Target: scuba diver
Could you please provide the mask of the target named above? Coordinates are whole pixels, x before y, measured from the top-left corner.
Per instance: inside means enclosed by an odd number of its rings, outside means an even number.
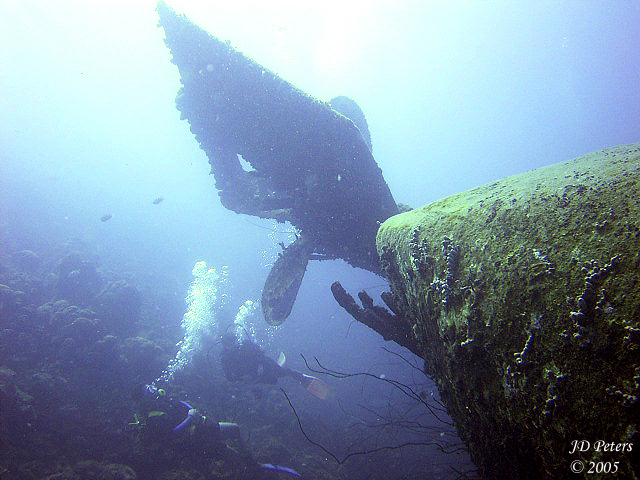
[[[141,402],[141,415],[135,414],[134,421],[129,424],[141,432],[140,438],[144,454],[136,457],[143,459],[150,459],[149,464],[142,467],[147,474],[158,468],[159,475],[165,469],[185,466],[194,467],[202,472],[211,472],[212,462],[220,462],[229,471],[233,471],[240,478],[268,480],[279,479],[276,471],[300,478],[299,473],[290,468],[269,463],[259,463],[255,460],[241,436],[239,424],[227,422],[219,422],[194,407],[188,402],[169,395],[165,390],[154,385],[146,385]]]
[[[230,381],[238,381],[242,380],[275,385],[279,378],[288,376],[294,379],[304,386],[307,391],[317,398],[325,400],[329,393],[329,387],[323,382],[317,378],[291,369],[284,366],[286,359],[281,351],[277,362],[266,356],[265,352],[252,340],[246,330],[243,338],[238,338],[236,324],[224,334],[222,341],[223,347],[221,356],[222,366],[226,379]]]

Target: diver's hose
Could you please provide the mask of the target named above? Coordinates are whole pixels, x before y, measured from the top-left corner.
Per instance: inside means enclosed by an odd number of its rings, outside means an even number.
[[[186,402],[181,400],[180,403],[188,409],[187,415],[183,421],[173,429],[174,433],[179,431],[189,426],[193,423],[194,419],[198,414],[197,410],[193,408],[190,404]]]

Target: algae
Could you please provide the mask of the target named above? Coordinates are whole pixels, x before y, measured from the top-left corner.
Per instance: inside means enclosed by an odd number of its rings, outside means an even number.
[[[610,149],[512,177],[440,200],[424,207],[389,218],[378,230],[377,248],[395,300],[412,327],[425,359],[425,371],[437,381],[441,395],[482,474],[488,478],[530,478],[575,476],[570,469],[571,462],[618,461],[618,475],[633,479],[640,467],[631,452],[570,452],[573,440],[637,443],[640,385],[640,199],[637,192],[640,179],[640,143]]]

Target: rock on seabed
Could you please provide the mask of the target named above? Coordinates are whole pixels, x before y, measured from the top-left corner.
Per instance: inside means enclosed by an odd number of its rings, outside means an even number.
[[[396,302],[411,325],[424,355],[426,372],[436,380],[442,396],[482,475],[488,478],[611,478],[615,468],[618,478],[637,478],[639,472],[640,360],[640,143],[596,152],[574,160],[521,174],[437,201],[422,208],[391,217],[378,229],[377,248]],[[581,450],[571,453],[574,441],[583,441]],[[581,465],[585,470],[574,474],[570,468]]]

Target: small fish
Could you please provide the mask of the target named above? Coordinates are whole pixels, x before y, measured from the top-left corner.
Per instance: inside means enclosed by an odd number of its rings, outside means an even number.
[[[105,222],[111,219],[112,217],[112,215],[110,214],[105,214],[100,218],[101,222]]]
[[[154,199],[152,203],[155,205],[156,205],[162,202],[165,199],[162,197],[158,197]]]

